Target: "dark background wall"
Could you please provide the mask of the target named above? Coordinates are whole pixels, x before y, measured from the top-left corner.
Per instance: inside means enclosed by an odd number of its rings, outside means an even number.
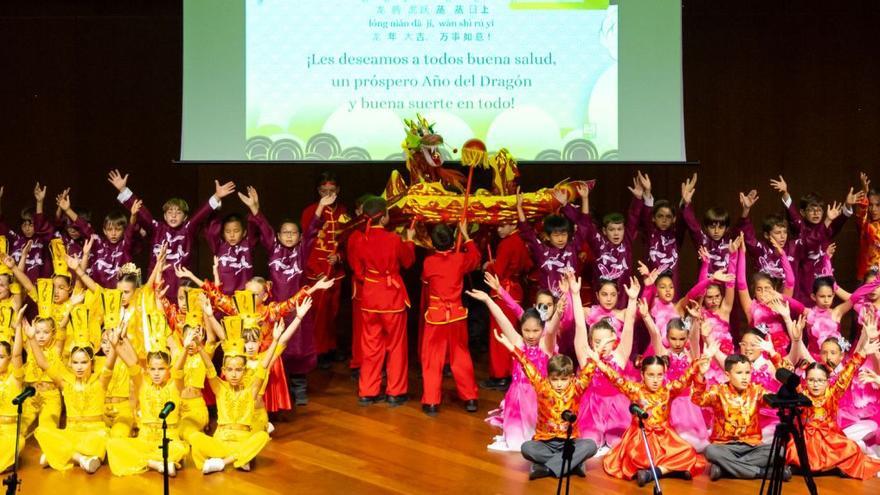
[[[313,183],[323,165],[176,165],[180,143],[182,30],[180,2],[34,0],[26,2],[5,2],[0,9],[0,153],[5,217],[15,222],[18,209],[30,200],[34,180],[48,184],[51,196],[70,185],[75,204],[90,208],[99,219],[114,203],[114,190],[106,181],[107,170],[117,167],[131,174],[130,184],[155,211],[169,195],[181,196],[196,204],[212,194],[214,177],[257,187],[270,220],[297,214],[314,198]],[[656,196],[677,199],[682,178],[696,170],[700,176],[695,202],[699,211],[716,204],[738,213],[737,191],[756,188],[762,197],[752,216],[756,221],[779,205],[767,182],[771,176],[784,173],[795,196],[813,190],[829,198],[842,199],[848,187],[858,185],[858,170],[870,171],[880,183],[880,64],[876,61],[880,44],[880,4],[869,0],[837,2],[683,0],[683,33],[685,123],[688,159],[701,162],[699,166],[643,166],[652,175]],[[624,208],[629,196],[625,188],[636,168],[625,164],[568,166],[547,164],[522,167],[524,188],[544,187],[566,177],[599,179],[592,203],[601,211]],[[329,166],[343,176],[343,200],[348,203],[363,192],[379,192],[393,166]],[[856,246],[855,225],[850,222],[840,237],[836,264],[841,280],[851,286]],[[695,275],[695,256],[685,254],[685,281]],[[206,247],[200,258],[203,271],[209,267]],[[223,208],[244,209],[236,199]]]

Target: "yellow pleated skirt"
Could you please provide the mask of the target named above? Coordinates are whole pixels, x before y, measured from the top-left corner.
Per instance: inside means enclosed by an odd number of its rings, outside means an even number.
[[[124,476],[142,473],[148,470],[149,461],[162,461],[162,455],[161,448],[162,434],[161,426],[142,425],[136,438],[110,438],[107,443],[107,451],[108,461],[112,474],[119,476]],[[180,467],[181,461],[188,452],[188,445],[180,440],[177,426],[169,426],[168,430],[169,446],[168,462]]]
[[[97,457],[102,460],[105,456],[107,443],[110,435],[109,430],[103,421],[93,422],[70,422],[64,430],[50,425],[41,425],[36,428],[34,435],[50,467],[60,471],[69,470],[73,465],[72,457],[75,452],[88,457]]]
[[[234,467],[239,468],[253,460],[270,440],[269,434],[262,430],[256,432],[227,429],[220,426],[212,437],[202,433],[193,434],[191,438],[192,456],[197,468],[201,469],[206,459],[234,457]]]

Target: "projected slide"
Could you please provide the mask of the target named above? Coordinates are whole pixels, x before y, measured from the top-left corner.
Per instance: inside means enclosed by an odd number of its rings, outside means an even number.
[[[248,0],[246,14],[247,136],[291,140],[290,157],[306,159],[400,159],[403,118],[423,113],[454,147],[473,137],[482,138],[490,149],[511,148],[523,159],[558,158],[567,146],[590,147],[597,158],[617,151],[617,6],[593,0],[522,1],[356,0],[341,3],[322,0]]]
[[[423,115],[446,140],[445,158],[456,159],[453,149],[472,137],[484,140],[490,152],[506,147],[520,160],[683,160],[679,1],[621,3],[605,0],[240,0],[236,8],[216,9],[208,2],[184,0],[184,96],[182,155],[183,160],[348,160],[361,161],[402,160],[403,119]]]

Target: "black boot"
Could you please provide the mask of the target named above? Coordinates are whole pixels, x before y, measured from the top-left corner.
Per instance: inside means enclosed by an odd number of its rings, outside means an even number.
[[[296,406],[304,406],[308,404],[307,381],[307,376],[303,374],[293,374],[288,379],[288,383],[292,398],[293,398]]]

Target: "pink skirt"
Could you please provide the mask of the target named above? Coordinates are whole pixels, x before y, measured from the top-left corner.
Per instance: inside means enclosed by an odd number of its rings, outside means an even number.
[[[519,451],[523,442],[531,440],[534,434],[537,420],[537,398],[534,390],[530,383],[525,382],[511,384],[504,398],[497,409],[490,411],[486,421],[490,425],[501,428],[503,437],[509,451]]]

